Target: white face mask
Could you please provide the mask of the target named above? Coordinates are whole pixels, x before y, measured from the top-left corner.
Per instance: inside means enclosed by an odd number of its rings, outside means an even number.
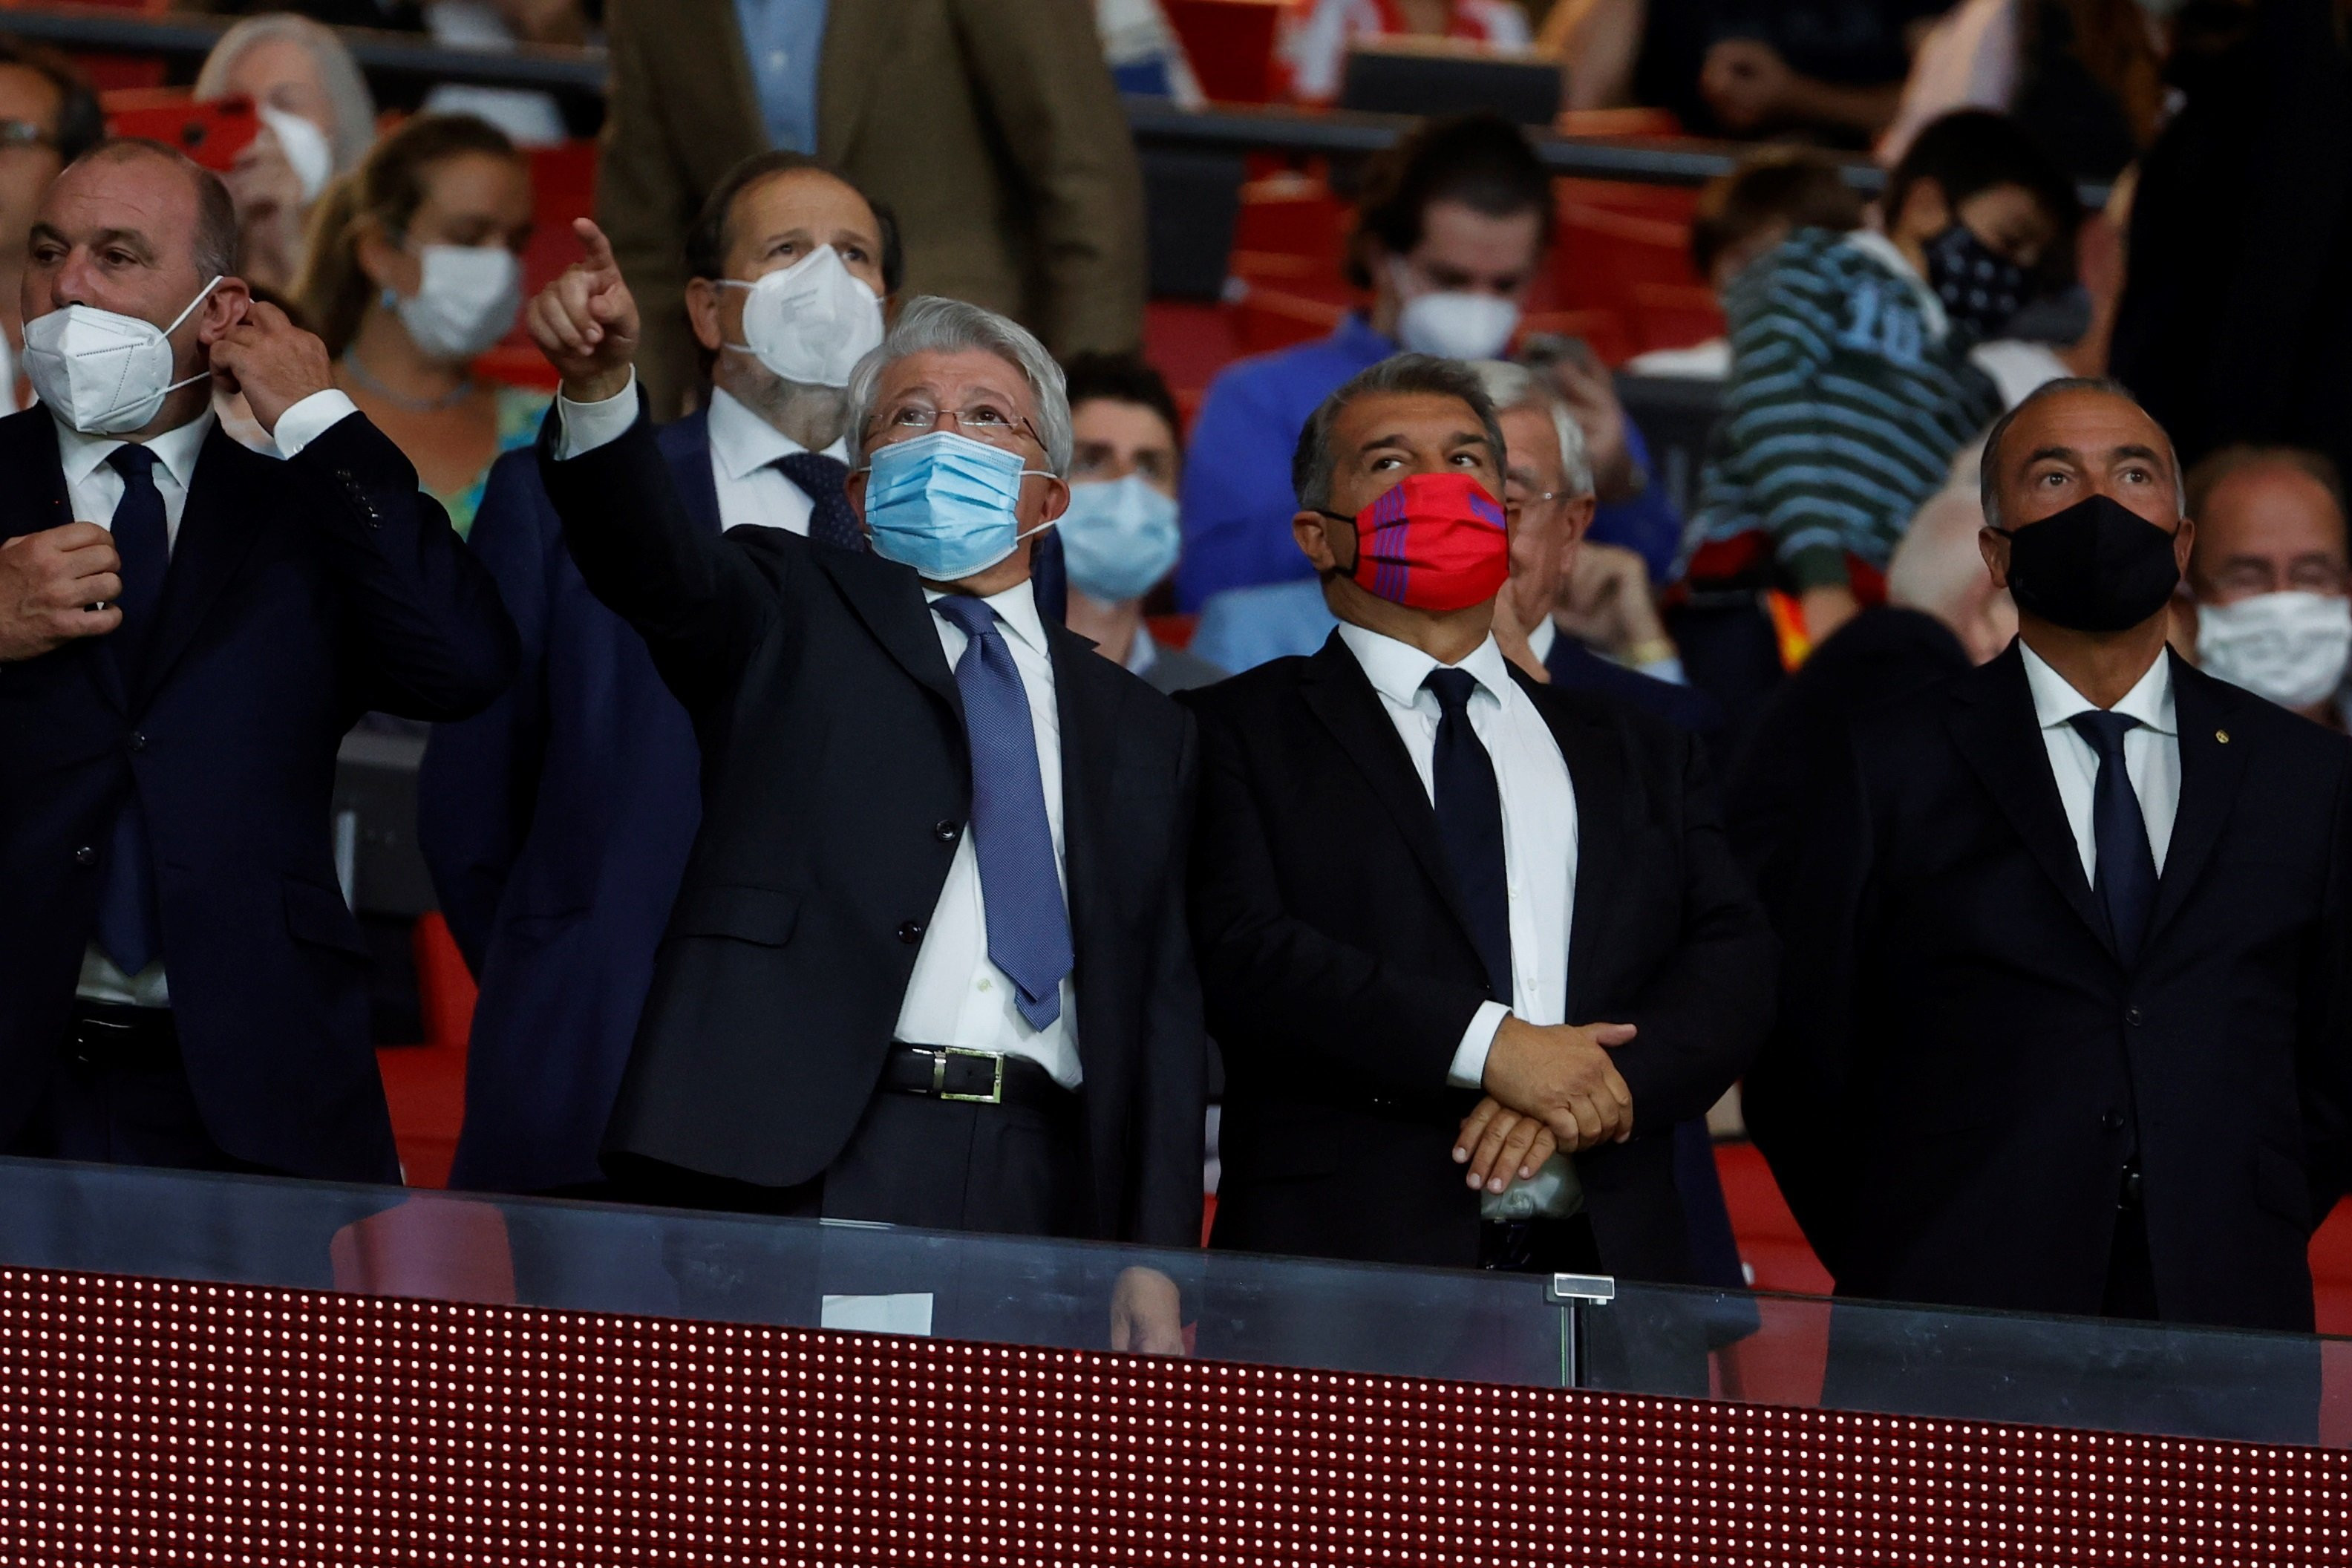
[[[849,272],[832,246],[823,246],[792,266],[767,273],[752,283],[721,279],[720,286],[749,290],[742,312],[743,342],[728,342],[728,349],[751,354],[770,372],[786,381],[808,385],[845,386],[857,362],[883,341],[882,303],[872,289]]]
[[[1455,291],[1409,293],[1410,272],[1402,259],[1391,262],[1393,281],[1403,302],[1395,329],[1401,347],[1411,352],[1465,361],[1495,358],[1501,354],[1519,323],[1519,308],[1513,300],[1491,295]]]
[[[309,119],[266,103],[257,104],[257,115],[274,137],[299,183],[302,201],[306,206],[316,200],[333,174],[333,152],[326,133]]]
[[[39,401],[75,430],[91,436],[122,435],[142,428],[155,418],[170,391],[206,379],[208,369],[179,381],[172,380],[174,358],[169,338],[222,279],[215,276],[168,326],[82,304],[73,304],[28,321],[25,328],[24,368]]]
[[[2291,710],[2308,709],[2326,700],[2341,686],[2352,650],[2352,599],[2298,591],[2263,594],[2224,605],[2209,605],[2199,607],[2199,663],[2208,673]]]
[[[520,258],[502,246],[467,247],[433,244],[421,250],[422,278],[416,294],[404,299],[387,290],[401,322],[419,350],[431,357],[450,362],[471,361],[503,338],[514,324],[521,303],[522,269]]]

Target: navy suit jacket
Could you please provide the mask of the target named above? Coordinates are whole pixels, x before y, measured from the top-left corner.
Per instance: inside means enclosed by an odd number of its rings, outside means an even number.
[[[1563,632],[1557,635],[1544,663],[1552,684],[1562,689],[1592,691],[1627,701],[1686,731],[1712,738],[1723,727],[1724,714],[1715,700],[1695,688],[1674,684],[1618,665],[1591,652],[1575,638]]]
[[[516,665],[515,635],[489,575],[466,550],[397,448],[362,416],[352,416],[286,462],[252,453],[215,429],[199,457],[142,679],[127,690],[103,638],[81,640],[0,671],[0,1139],[14,1134],[37,1110],[63,1045],[84,953],[97,920],[105,845],[127,795],[136,790],[152,842],[166,970],[184,1068],[207,1132],[229,1155],[300,1176],[397,1182],[400,1173],[367,1020],[368,948],[337,886],[330,817],[338,744],[353,721],[372,709],[431,721],[478,712],[506,685]],[[0,420],[0,540],[72,521],[52,418],[38,407]]]
[[[494,465],[470,542],[498,582],[522,637],[522,671],[509,692],[476,719],[435,730],[420,778],[419,837],[453,935],[481,985],[469,1048],[466,1115],[450,1180],[457,1188],[530,1193],[600,1180],[598,1152],[701,813],[698,746],[688,713],[661,680],[642,637],[591,595],[568,551],[531,450],[508,453]],[[700,412],[663,428],[656,437],[687,517],[714,536],[721,531],[704,416]]]

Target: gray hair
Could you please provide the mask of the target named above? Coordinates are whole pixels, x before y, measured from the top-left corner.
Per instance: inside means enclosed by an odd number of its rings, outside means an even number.
[[[1074,439],[1064,372],[1036,337],[1010,319],[979,306],[940,296],[919,296],[908,301],[882,343],[862,358],[852,371],[847,388],[853,466],[864,460],[866,431],[872,416],[880,377],[888,365],[917,353],[980,351],[995,354],[1021,371],[1031,390],[1034,408],[1033,423],[1054,475],[1066,477],[1072,458]]]
[[[1568,405],[1544,377],[1526,366],[1507,361],[1486,360],[1469,362],[1489,398],[1498,412],[1526,406],[1548,415],[1558,437],[1567,498],[1577,499],[1592,494],[1595,489],[1585,439]]]
[[[2021,413],[2045,398],[2064,394],[2088,392],[2120,399],[2146,416],[2147,410],[2125,385],[2108,377],[2061,377],[2042,384],[1995,420],[1985,437],[1979,478],[1979,500],[1986,525],[1999,531],[2003,527],[2000,503],[2000,449],[2009,428]],[[2168,433],[2158,423],[2158,432],[2163,435],[2171,466],[2179,517],[2188,516],[2186,488],[2176,447]]]
[[[254,46],[277,41],[291,42],[304,48],[312,59],[332,109],[335,122],[331,137],[336,174],[346,173],[360,163],[375,140],[376,106],[364,79],[349,50],[334,30],[301,15],[278,11],[250,16],[226,29],[206,57],[193,89],[193,97],[200,101],[229,95],[228,79],[239,57]]]
[[[1385,394],[1423,394],[1457,398],[1467,405],[1480,422],[1498,471],[1507,465],[1506,445],[1493,405],[1475,370],[1459,361],[1408,353],[1394,355],[1361,371],[1325,398],[1309,417],[1302,430],[1292,458],[1292,481],[1298,506],[1307,510],[1325,511],[1330,498],[1334,464],[1330,445],[1331,427],[1346,406],[1365,396]]]

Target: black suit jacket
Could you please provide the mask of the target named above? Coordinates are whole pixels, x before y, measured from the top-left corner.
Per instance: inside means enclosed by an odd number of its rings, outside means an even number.
[[[1999,659],[1858,721],[1771,887],[1787,956],[1780,1030],[1747,1083],[1747,1117],[1808,1235],[1845,1294],[2033,1311],[2095,1314],[2101,1304],[2121,1173],[2136,1132],[2158,1300],[2167,1320],[2308,1331],[2314,1320],[2306,1239],[2339,1187],[2347,1072],[2347,917],[2352,858],[2352,744],[2173,658],[2182,788],[2150,931],[2134,965],[2118,960],[2059,798],[2016,647]]]
[[[513,675],[516,637],[489,575],[464,547],[401,453],[362,416],[348,416],[286,462],[249,452],[215,428],[200,450],[142,682],[126,691],[102,637],[0,668],[0,1138],[16,1131],[37,1107],[59,1049],[98,909],[104,846],[128,792],[137,789],[153,848],[168,983],[185,1068],[208,1133],[229,1154],[292,1174],[397,1182],[399,1171],[367,1023],[368,948],[336,885],[330,814],[338,743],[359,715],[374,709],[424,721],[459,718],[485,707]],[[0,420],[0,539],[29,534],[72,521],[51,416],[38,407]]]
[[[644,417],[620,440],[568,461],[553,460],[554,413],[541,442],[541,474],[588,586],[645,637],[657,668],[694,721],[701,748],[704,813],[605,1142],[605,1151],[771,1187],[803,1183],[835,1160],[875,1090],[920,940],[970,815],[969,758],[957,689],[915,572],[876,556],[820,547],[779,530],[749,527],[715,536],[688,521]],[[1174,1246],[1198,1242],[1205,1040],[1182,900],[1184,847],[1196,769],[1192,724],[1168,700],[1048,621],[1062,737],[1065,850],[1096,1236]]]
[[[1227,1063],[1217,1246],[1399,1263],[1468,1267],[1476,1263],[1479,1204],[1450,1156],[1459,1122],[1478,1097],[1445,1084],[1460,1038],[1488,992],[1428,799],[1408,753],[1357,660],[1336,634],[1315,657],[1278,660],[1185,697],[1202,723],[1202,784],[1193,860],[1193,922],[1212,1025]],[[1673,1124],[1701,1114],[1739,1074],[1768,1027],[1775,944],[1725,851],[1695,740],[1615,700],[1537,685],[1521,679],[1563,752],[1578,799],[1580,856],[1569,945],[1568,1016],[1636,1024],[1641,1037],[1614,1056],[1634,1098],[1636,1137],[1576,1159],[1603,1263],[1614,1272],[1647,1279],[1688,1279],[1692,1268],[1673,1167]]]

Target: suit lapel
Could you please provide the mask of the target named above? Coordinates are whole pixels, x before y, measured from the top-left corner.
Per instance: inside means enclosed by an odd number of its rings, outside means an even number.
[[[1300,689],[1303,700],[1353,762],[1381,803],[1463,933],[1475,946],[1469,917],[1439,835],[1433,808],[1412,761],[1376,691],[1336,631],[1308,663]]]
[[[698,107],[700,114],[678,128],[676,144],[689,159],[701,164],[699,184],[706,189],[717,184],[730,167],[742,156],[771,145],[749,59],[749,47],[730,0],[666,0],[665,14],[670,22],[663,30],[674,48],[689,57],[690,68],[677,72],[673,79],[698,81],[705,90],[682,96],[679,107],[691,115]],[[710,69],[708,40],[732,40],[717,69]]]
[[[134,710],[159,689],[249,552],[261,526],[254,509],[259,487],[244,483],[248,466],[273,462],[246,451],[215,425],[203,443],[173,552],[156,629],[148,646],[138,689],[131,695]]]
[[[9,481],[0,488],[0,541],[46,531],[75,521],[59,456],[55,425],[45,409],[38,405],[0,419],[0,471]],[[79,660],[105,700],[119,711],[127,708],[128,699],[116,660],[103,637],[84,639],[48,657]],[[79,521],[108,522],[109,519],[84,519]]]
[[[1083,942],[1083,932],[1108,928],[1095,918],[1097,856],[1115,814],[1113,795],[1120,736],[1116,720],[1117,689],[1102,678],[1117,673],[1088,641],[1046,620],[1044,624],[1054,674],[1062,778],[1065,873],[1073,937]]]
[[[1605,950],[1612,890],[1620,887],[1626,838],[1622,829],[1637,798],[1630,785],[1624,752],[1612,731],[1577,712],[1515,668],[1512,673],[1541,714],[1566,763],[1575,796],[1577,859],[1568,952],[1567,1016],[1581,1016],[1581,998],[1594,994],[1596,965]]]
[[[912,677],[949,704],[961,731],[962,718],[961,699],[916,574],[909,569],[833,548],[806,543],[809,558],[829,575],[848,604],[881,646]]]
[[[689,518],[715,533],[724,531],[709,447],[707,408],[694,412],[677,423],[677,451],[671,461],[682,504]]]
[[[2230,718],[2242,700],[2233,688],[2203,675],[2168,650],[2165,657],[2171,661],[2180,772],[2180,793],[2174,826],[2143,952],[2180,909],[2218,842],[2239,792],[2251,751],[2249,744],[2225,742]]]
[[[1946,718],[1960,756],[1991,795],[2032,855],[2090,929],[2114,952],[2114,940],[2107,919],[2083,871],[2081,857],[2053,774],[2018,645],[1980,670],[1956,679],[1944,688],[1952,704]]]
[[[835,168],[846,166],[863,108],[876,94],[870,89],[873,79],[886,53],[892,30],[888,14],[898,8],[871,0],[857,4],[835,5],[829,10],[820,59],[818,102],[818,153]]]

